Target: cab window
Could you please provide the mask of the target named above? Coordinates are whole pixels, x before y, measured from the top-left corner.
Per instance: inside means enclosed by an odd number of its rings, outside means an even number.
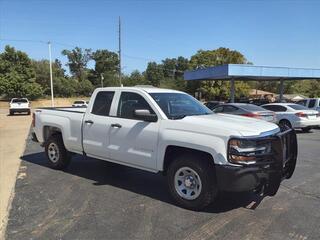
[[[117,117],[131,119],[137,119],[134,115],[134,111],[136,110],[140,110],[144,109],[149,110],[151,114],[154,114],[154,112],[150,106],[144,98],[140,95],[136,93],[130,92],[122,92],[119,101],[117,113]]]
[[[106,91],[100,91],[102,92],[98,92],[95,98],[95,99],[91,113],[96,115],[105,116],[109,116],[110,109],[114,94],[114,92]]]

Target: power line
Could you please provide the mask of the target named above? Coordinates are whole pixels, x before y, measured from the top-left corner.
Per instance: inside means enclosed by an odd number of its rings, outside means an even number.
[[[20,42],[27,42],[38,43],[47,44],[47,42],[39,40],[22,39],[14,39],[0,38],[1,41],[5,41]]]
[[[121,56],[123,56],[127,58],[135,59],[144,61],[148,62],[152,61],[157,62],[160,60],[138,56],[134,56],[125,54],[121,54],[121,20],[119,16],[119,30],[118,28],[119,34],[119,48],[118,52],[119,56],[119,75],[120,85],[121,83]],[[0,41],[4,41],[21,42],[26,42],[37,43],[46,44],[47,46],[48,42],[46,41],[39,40],[23,39],[16,39],[0,38]],[[59,42],[54,41],[50,41],[51,45],[54,45],[52,44],[63,46],[70,47],[74,48],[79,47],[83,48],[83,46],[77,46],[70,44]],[[170,69],[161,67],[161,68],[163,71],[172,72],[176,72],[183,73],[184,71],[174,69]]]

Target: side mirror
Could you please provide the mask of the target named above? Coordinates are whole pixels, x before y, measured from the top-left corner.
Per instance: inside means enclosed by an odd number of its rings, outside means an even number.
[[[157,122],[158,119],[156,114],[154,114],[150,113],[150,111],[146,109],[137,109],[135,110],[134,111],[134,117],[140,120],[142,120],[148,122]]]

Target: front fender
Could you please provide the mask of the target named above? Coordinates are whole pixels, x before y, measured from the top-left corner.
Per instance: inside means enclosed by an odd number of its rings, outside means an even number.
[[[227,137],[216,136],[208,134],[192,132],[183,130],[164,129],[160,136],[158,156],[157,157],[157,167],[161,172],[163,169],[164,161],[166,150],[168,146],[174,146],[187,148],[202,151],[210,154],[213,159],[215,164],[226,164],[228,163],[226,155],[227,150],[226,149],[226,145],[228,140]]]

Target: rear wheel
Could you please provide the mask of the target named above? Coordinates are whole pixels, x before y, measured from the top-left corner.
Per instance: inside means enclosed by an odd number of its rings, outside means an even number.
[[[304,127],[306,128],[302,128],[302,132],[306,133],[310,132],[311,128],[309,127]]]
[[[50,166],[55,169],[64,169],[69,165],[71,157],[69,153],[66,149],[64,145],[63,140],[61,134],[55,134],[57,135],[53,135],[46,141],[45,150],[46,154],[49,161]]]
[[[178,157],[169,165],[167,178],[168,182],[169,190],[174,200],[181,206],[188,209],[195,210],[200,210],[212,203],[217,194],[217,187],[214,168],[207,159],[204,159],[196,155],[186,154]]]
[[[285,119],[283,121],[282,119],[279,123],[279,126],[282,132],[283,131],[293,128],[292,127],[292,126],[290,122],[291,121],[289,121]]]

